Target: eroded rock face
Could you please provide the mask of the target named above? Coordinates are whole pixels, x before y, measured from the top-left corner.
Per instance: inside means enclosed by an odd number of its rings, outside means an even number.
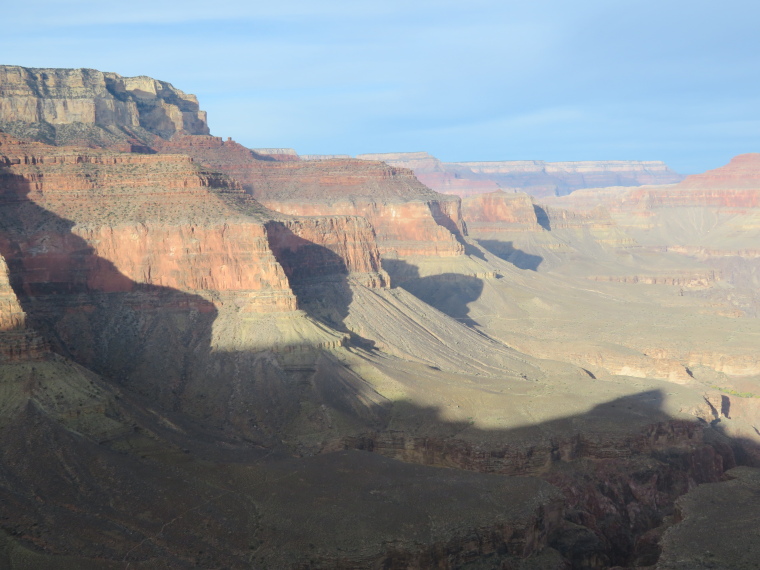
[[[463,199],[463,208],[464,216],[470,227],[482,229],[493,226],[497,228],[508,227],[530,231],[539,231],[540,228],[532,199],[526,193],[508,193],[500,191],[481,194]]]
[[[109,131],[126,131],[137,136],[152,135],[167,138],[177,134],[209,134],[205,112],[200,110],[196,97],[185,93],[168,83],[143,76],[135,77],[123,77],[117,74],[88,69],[43,69],[14,66],[0,66],[0,126],[12,132],[30,134],[37,133],[42,140],[62,142],[73,137],[80,143],[95,142],[104,136],[93,129],[97,127]],[[78,134],[73,126],[80,126]]]
[[[459,200],[437,194],[421,184],[409,170],[396,169],[381,163],[371,163],[352,160],[332,160],[323,162],[281,163],[262,169],[259,182],[253,184],[253,193],[266,207],[292,215],[319,215],[336,214],[365,216],[375,229],[382,255],[437,255],[450,256],[461,255],[465,249],[456,238],[465,233]]]
[[[235,143],[212,137],[182,137],[159,145],[160,152],[189,154],[202,163],[224,172],[236,179],[259,201],[272,210],[295,216],[310,216],[341,215],[365,217],[375,230],[381,254],[390,256],[423,255],[457,256],[463,254],[464,248],[460,240],[466,233],[459,199],[432,191],[417,180],[411,171],[392,167],[382,163],[349,159],[331,159],[316,161],[284,160],[262,160],[262,156]]]
[[[37,333],[26,327],[26,315],[21,306],[15,293],[10,284],[8,268],[4,258],[0,255],[0,363],[34,360],[42,357],[45,351],[44,343]]]
[[[306,217],[294,219],[273,220],[265,225],[270,246],[278,259],[288,258],[288,263],[283,266],[291,281],[317,280],[324,277],[346,275],[372,289],[389,286],[389,277],[381,266],[380,256],[374,237],[374,231],[366,219],[359,217]]]
[[[4,232],[9,242],[4,253],[13,263],[27,293],[97,291],[105,293],[132,291],[137,284],[195,292],[210,291],[234,293],[248,298],[250,311],[294,311],[296,301],[289,289],[287,278],[270,250],[264,224],[265,210],[246,197],[232,181],[197,167],[189,157],[128,154],[15,144],[6,136],[0,149],[6,166],[2,173],[3,200],[5,204]]]
[[[574,568],[606,568],[617,565],[651,565],[657,561],[659,550],[655,529],[666,524],[675,500],[700,484],[720,481],[724,471],[736,465],[735,452],[722,436],[710,428],[690,421],[665,421],[649,425],[636,434],[567,433],[560,435],[548,426],[547,437],[541,444],[534,436],[529,442],[518,437],[500,448],[489,448],[473,441],[427,437],[410,437],[399,432],[368,434],[360,438],[348,438],[346,445],[415,463],[483,472],[534,476],[550,482],[564,493],[566,509],[563,526],[554,531],[550,545],[561,552]]]
[[[755,527],[760,508],[760,470],[747,467],[737,467],[728,471],[723,481],[701,486],[678,500],[675,517],[677,523],[666,531],[662,540],[662,554],[656,568],[663,570],[750,569],[757,566],[760,549],[751,529]]]

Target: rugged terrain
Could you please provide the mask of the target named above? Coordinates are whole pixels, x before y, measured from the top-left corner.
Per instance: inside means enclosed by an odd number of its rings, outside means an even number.
[[[668,184],[680,181],[683,177],[659,161],[627,161],[623,160],[568,162],[548,162],[537,160],[523,160],[480,162],[442,162],[427,153],[406,153],[365,154],[358,157],[369,160],[381,160],[395,166],[410,168],[423,183],[439,192],[459,195],[463,197],[499,190],[520,191],[539,197],[566,195],[577,189],[616,186],[639,186],[647,184]]]
[[[158,137],[168,138],[177,133],[209,134],[205,112],[200,111],[196,96],[185,94],[168,83],[147,77],[123,77],[114,73],[106,73],[90,69],[37,69],[4,65],[0,67],[0,128],[10,133],[47,142],[103,146],[115,144],[128,151],[134,146],[144,148]]]
[[[244,188],[260,202],[273,210],[294,215],[358,215],[367,219],[374,227],[380,252],[387,256],[412,255],[456,256],[465,253],[461,237],[467,232],[462,219],[459,198],[434,192],[419,182],[410,170],[392,167],[380,162],[338,158],[315,161],[301,161],[297,155],[271,151],[284,149],[262,149],[255,153],[233,142],[213,137],[184,136],[162,143],[158,148],[163,153],[181,153],[190,155],[200,162],[226,173],[242,183]]]
[[[698,560],[690,528],[703,494],[759,463],[757,317],[717,294],[739,288],[699,255],[648,243],[644,237],[677,234],[652,200],[615,201],[629,190],[612,190],[601,206],[543,205],[526,194],[497,192],[459,200],[424,187],[408,169],[342,157],[306,161],[282,149],[251,150],[186,126],[172,133],[119,118],[115,129],[70,117],[60,123],[84,133],[79,147],[45,136],[51,116],[11,117],[16,135],[0,134],[0,489],[0,566],[16,568],[574,568],[645,567],[672,562],[687,548]],[[100,72],[17,69],[45,104],[61,93],[38,91],[42,80],[67,84]],[[718,202],[720,217],[728,207],[749,230],[757,205]],[[103,138],[100,131],[143,134],[138,142]],[[745,164],[735,178],[749,188],[755,171]],[[621,220],[649,220],[642,234]],[[12,78],[8,93],[23,92]]]

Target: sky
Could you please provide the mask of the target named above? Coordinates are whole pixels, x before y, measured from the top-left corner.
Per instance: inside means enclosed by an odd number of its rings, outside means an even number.
[[[213,135],[232,138],[249,147],[289,147],[301,154],[355,154],[375,152],[427,151],[444,161],[495,160],[663,160],[679,173],[695,173],[720,166],[737,154],[760,151],[760,3],[747,1],[659,0],[467,0],[377,0],[175,1],[147,0],[113,3],[96,0],[27,0],[2,13],[0,43],[1,63],[34,67],[92,68],[128,76],[149,75],[199,97]]]

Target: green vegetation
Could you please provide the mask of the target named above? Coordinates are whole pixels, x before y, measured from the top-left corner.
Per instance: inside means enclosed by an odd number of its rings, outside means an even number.
[[[751,392],[740,392],[736,390],[729,388],[713,385],[712,388],[724,393],[732,395],[743,398],[760,398],[760,394],[756,394]]]

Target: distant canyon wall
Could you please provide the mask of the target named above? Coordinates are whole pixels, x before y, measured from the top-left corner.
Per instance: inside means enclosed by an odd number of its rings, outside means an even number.
[[[580,188],[619,186],[638,186],[648,184],[672,184],[684,179],[661,161],[604,161],[550,162],[535,160],[460,162],[443,162],[424,152],[406,153],[363,154],[358,157],[367,160],[381,160],[393,165],[412,169],[421,181],[436,191],[464,196],[490,192],[500,189],[523,191],[538,197],[564,195]]]

